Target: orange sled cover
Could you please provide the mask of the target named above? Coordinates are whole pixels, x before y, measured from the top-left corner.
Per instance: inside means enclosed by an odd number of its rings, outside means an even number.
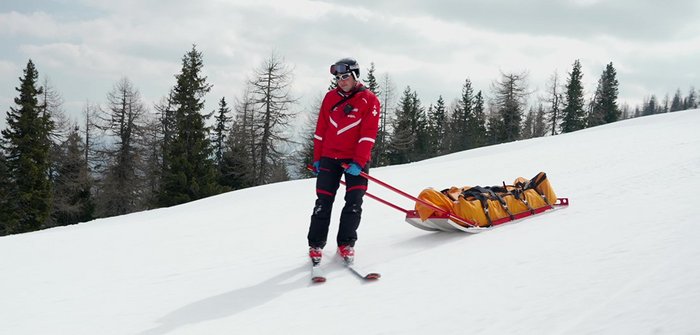
[[[524,212],[533,212],[543,207],[551,206],[557,201],[557,197],[545,173],[541,172],[530,180],[520,177],[515,180],[512,185],[508,185],[485,187],[474,186],[454,187],[440,191],[430,188],[423,190],[417,198],[428,202],[445,211],[482,227],[490,226],[493,222],[504,218],[516,216]],[[423,222],[434,215],[439,215],[436,210],[420,203],[416,203],[415,209]]]

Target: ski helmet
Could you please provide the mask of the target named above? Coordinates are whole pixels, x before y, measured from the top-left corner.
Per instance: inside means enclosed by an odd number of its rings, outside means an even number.
[[[355,80],[358,80],[360,76],[360,67],[358,63],[355,59],[351,58],[344,58],[339,60],[330,67],[330,74],[337,75],[352,72],[354,73]]]

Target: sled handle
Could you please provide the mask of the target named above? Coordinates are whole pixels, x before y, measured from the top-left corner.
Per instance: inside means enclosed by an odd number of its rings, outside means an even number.
[[[371,176],[363,171],[359,174],[363,177],[380,185],[405,197],[415,202],[417,202],[430,208],[443,215],[448,217],[453,220],[463,223],[471,227],[477,226],[476,224],[469,221],[456,216],[448,211],[436,206],[431,203],[413,196],[386,183]],[[344,163],[340,165],[346,169],[350,166]]]
[[[370,193],[366,191],[365,190],[365,195],[377,201],[402,212],[407,215],[410,211],[381,198]],[[345,182],[341,180],[340,182],[345,186]]]

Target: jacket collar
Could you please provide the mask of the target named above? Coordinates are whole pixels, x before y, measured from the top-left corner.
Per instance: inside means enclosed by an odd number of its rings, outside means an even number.
[[[348,92],[344,92],[340,87],[336,87],[336,93],[342,97],[346,97],[352,94],[361,89],[361,87],[365,87],[364,86],[361,82],[358,81],[353,89],[354,90],[352,90]]]

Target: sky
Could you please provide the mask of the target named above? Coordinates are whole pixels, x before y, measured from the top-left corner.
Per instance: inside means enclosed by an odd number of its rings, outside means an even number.
[[[409,85],[427,107],[441,96],[449,103],[458,97],[465,79],[470,78],[475,89],[489,95],[492,83],[503,73],[528,73],[528,86],[533,100],[542,95],[555,70],[563,83],[577,58],[582,62],[585,93],[591,96],[606,64],[613,62],[620,82],[620,101],[635,105],[654,93],[659,99],[680,89],[685,96],[691,87],[700,88],[698,61],[700,54],[700,1],[611,0],[538,0],[525,2],[512,0],[443,1],[384,1],[234,0],[171,1],[135,0],[4,0],[0,4],[0,127],[5,125],[4,114],[13,104],[19,80],[29,58],[35,63],[42,79],[46,78],[64,100],[64,109],[70,117],[79,118],[87,103],[105,104],[107,94],[122,77],[129,77],[149,107],[166,95],[175,83],[174,75],[179,72],[183,55],[195,44],[204,57],[204,72],[213,88],[207,96],[206,110],[214,110],[222,96],[231,102],[242,94],[247,78],[272,54],[279,56],[293,71],[292,93],[300,100],[293,108],[298,111],[311,112],[330,83],[329,64],[348,56],[358,59],[364,75],[372,62],[378,76],[390,75],[397,97]]]
[[[617,335],[700,334],[697,310],[700,306],[700,226],[697,219],[697,190],[700,186],[700,109],[630,119],[570,133],[479,148],[413,163],[372,169],[370,175],[414,196],[425,188],[509,183],[519,176],[530,178],[544,170],[557,196],[569,198],[569,206],[477,234],[423,231],[404,221],[404,213],[372,199],[365,199],[354,259],[361,272],[381,272],[380,280],[366,283],[342,267],[334,252],[344,189],[338,191],[322,263],[328,281],[312,285],[306,235],[315,197],[314,178],[297,180],[229,192],[190,203],[23,234],[0,237],[0,318],[3,334],[22,335],[48,334],[65,335],[337,334],[341,335],[408,334],[491,335],[514,334],[576,335]],[[403,208],[413,209],[412,202],[370,181],[368,191]]]

